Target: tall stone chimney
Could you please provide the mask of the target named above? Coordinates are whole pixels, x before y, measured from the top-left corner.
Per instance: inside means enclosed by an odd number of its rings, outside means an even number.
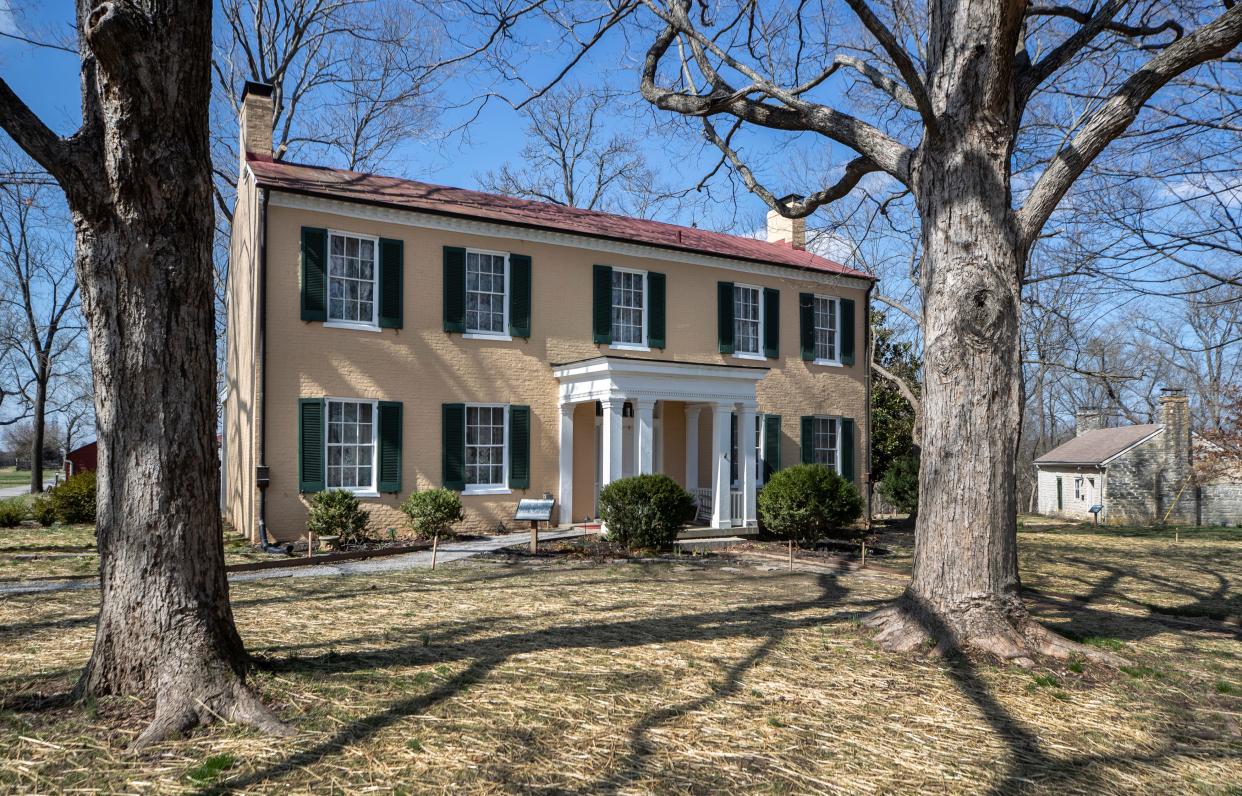
[[[239,153],[243,166],[247,156],[271,160],[273,152],[273,130],[274,118],[273,87],[269,84],[247,81],[243,90],[239,119],[240,135]]]
[[[1161,423],[1164,427],[1165,447],[1169,457],[1168,464],[1169,468],[1177,468],[1180,474],[1179,478],[1184,476],[1191,464],[1191,435],[1189,409],[1189,401],[1184,389],[1179,387],[1166,387],[1161,390]]]
[[[1081,435],[1088,431],[1100,429],[1105,427],[1105,420],[1104,415],[1100,408],[1095,406],[1090,406],[1086,407],[1080,407],[1075,414],[1075,436]]]
[[[767,241],[774,243],[786,243],[797,249],[806,249],[806,225],[805,218],[791,219],[784,217],[774,210],[770,210],[767,215]],[[792,194],[782,198],[782,202],[796,201],[804,198],[796,194]]]

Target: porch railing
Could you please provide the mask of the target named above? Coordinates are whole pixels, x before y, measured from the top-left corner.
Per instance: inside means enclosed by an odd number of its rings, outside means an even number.
[[[696,506],[696,522],[707,524],[711,522],[713,511],[713,490],[709,488],[697,488],[690,491],[694,495]],[[730,493],[730,513],[733,527],[744,527],[743,518],[744,510],[743,491],[734,489]]]

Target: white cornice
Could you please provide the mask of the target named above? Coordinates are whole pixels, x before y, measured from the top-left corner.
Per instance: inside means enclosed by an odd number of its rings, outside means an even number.
[[[667,249],[651,245],[608,240],[579,234],[539,229],[389,207],[281,191],[272,187],[268,204],[272,206],[333,214],[356,219],[391,223],[420,228],[449,231],[514,240],[521,240],[607,253],[698,265],[743,273],[806,281],[834,287],[864,290],[871,284],[869,280],[785,266],[771,265],[704,254]]]

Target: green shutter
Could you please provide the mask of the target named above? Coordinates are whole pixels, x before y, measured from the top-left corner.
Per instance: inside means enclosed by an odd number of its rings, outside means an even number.
[[[593,341],[597,344],[610,344],[612,340],[611,324],[612,320],[612,267],[596,264],[593,268]]]
[[[841,475],[847,480],[853,482],[855,477],[854,456],[854,420],[850,418],[841,418],[839,421],[840,425],[841,467]]]
[[[841,362],[845,365],[853,365],[855,361],[855,302],[851,299],[840,299],[840,326],[841,332],[840,336]]]
[[[379,244],[379,302],[378,325],[383,328],[401,328],[403,321],[403,241],[398,239],[385,239],[381,238]]]
[[[763,454],[764,466],[763,471],[765,484],[772,475],[780,469],[781,432],[781,417],[777,415],[765,415],[763,420],[764,424],[764,437]]]
[[[397,493],[401,492],[402,468],[402,442],[403,408],[401,402],[380,401],[378,405],[378,471],[377,475],[378,491],[385,493]]]
[[[530,410],[528,406],[511,405],[509,409],[509,487],[513,489],[528,489],[530,482]]]
[[[780,316],[779,303],[780,293],[779,289],[764,288],[763,292],[764,308],[764,338],[763,343],[764,357],[775,358],[779,356],[779,336]]]
[[[718,282],[718,351],[723,354],[732,354],[734,350],[734,285],[730,282]]]
[[[298,437],[299,491],[305,493],[311,493],[323,491],[325,487],[324,453],[324,400],[320,398],[299,399],[299,433]]]
[[[803,416],[801,419],[801,442],[800,451],[801,463],[806,464],[814,463],[814,450],[813,446],[814,434],[814,416]]]
[[[648,308],[648,345],[652,348],[664,349],[666,345],[666,276],[662,273],[648,272],[647,276]]]
[[[805,361],[813,361],[815,357],[814,310],[814,295],[809,293],[800,293],[799,298],[800,340],[801,358]]]
[[[443,327],[445,332],[465,332],[465,248],[445,246],[443,250]]]
[[[510,253],[509,333],[514,337],[530,338],[531,333],[531,306],[532,302],[531,279],[532,260],[530,256]]]
[[[326,268],[327,230],[320,228],[302,227],[301,232],[301,319],[305,321],[317,321],[322,322],[327,320],[327,291]]]
[[[465,487],[465,405],[460,403],[442,405],[442,479],[444,488],[462,491]]]

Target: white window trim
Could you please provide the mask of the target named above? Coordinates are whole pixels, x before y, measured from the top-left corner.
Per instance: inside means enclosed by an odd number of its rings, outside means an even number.
[[[380,293],[380,240],[378,236],[336,229],[328,229],[327,254],[328,261],[325,265],[325,276],[328,295],[326,299],[325,316],[326,320],[323,325],[328,328],[335,328],[365,331],[382,331],[378,323],[378,311],[381,298]],[[330,284],[331,280],[331,240],[333,235],[369,240],[373,242],[374,259],[373,264],[373,287],[372,318],[370,322],[334,319],[330,318],[331,298]]]
[[[764,290],[761,286],[743,283],[735,283],[733,288],[734,292],[733,300],[736,308],[736,295],[739,288],[755,290],[757,294],[758,319],[757,338],[758,352],[741,352],[736,350],[736,316],[734,321],[735,349],[732,356],[739,359],[766,360],[764,353],[765,323],[765,311]]]
[[[508,332],[510,325],[510,282],[511,276],[510,253],[474,248],[466,248],[466,258],[470,253],[502,257],[504,261],[504,283],[502,332],[491,332],[479,330],[471,330],[467,325],[462,335],[463,339],[483,339],[511,341],[512,337]],[[465,287],[465,294],[464,298],[468,297],[469,289]],[[464,270],[468,275],[468,263]],[[468,319],[468,310],[466,315]]]
[[[834,317],[836,324],[836,329],[834,329],[836,358],[832,359],[816,357],[812,362],[817,365],[837,367],[845,367],[841,361],[841,298],[836,296],[821,294],[813,294],[812,319],[814,325],[814,302],[820,299],[828,300],[835,305]],[[813,325],[813,336],[818,327]]]
[[[380,498],[378,490],[378,449],[379,429],[378,400],[354,397],[324,396],[324,424],[323,436],[324,476],[325,490],[345,490],[360,498]],[[370,404],[372,408],[372,459],[371,466],[372,484],[368,487],[327,486],[329,464],[328,449],[328,432],[327,425],[330,421],[330,411],[328,404],[335,401],[362,404]]]
[[[642,275],[643,303],[641,329],[642,339],[640,343],[613,342],[609,345],[611,349],[650,352],[648,331],[649,332],[648,318],[650,301],[648,277],[648,270],[612,266],[612,272],[622,272]],[[612,303],[610,297],[610,314],[615,307]]]
[[[499,408],[503,410],[503,423],[502,473],[504,480],[503,484],[475,485],[465,484],[464,488],[460,494],[464,496],[479,495],[501,495],[512,494],[508,483],[509,473],[509,454],[510,438],[508,433],[510,420],[510,405],[501,403],[466,403],[464,408]],[[467,439],[468,421],[468,411],[463,413],[463,440]],[[463,469],[467,466],[463,460]]]
[[[813,415],[814,420],[833,420],[837,422],[837,427],[835,457],[835,472],[839,475],[841,474],[842,456],[841,431],[843,416],[817,415]],[[815,439],[813,434],[812,439]]]

